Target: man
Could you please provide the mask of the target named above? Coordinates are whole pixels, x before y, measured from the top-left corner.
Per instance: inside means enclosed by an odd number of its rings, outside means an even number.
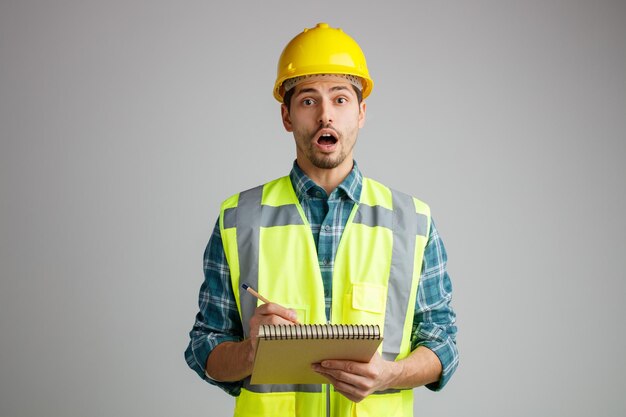
[[[425,203],[362,176],[352,156],[359,129],[365,124],[366,99],[373,87],[361,49],[355,41],[340,30],[321,23],[295,37],[282,51],[273,95],[281,104],[282,124],[295,138],[296,158],[290,175],[227,198],[205,253],[205,280],[200,291],[200,306],[185,359],[202,378],[236,396],[235,416],[312,416],[327,415],[372,415],[413,416],[413,387],[424,385],[436,391],[445,385],[457,367],[455,314],[450,306],[451,286],[446,269],[446,252]],[[385,335],[382,346],[368,364],[335,359],[312,365],[314,370],[327,378],[330,385],[250,385],[258,331],[260,324],[327,323],[379,324]],[[246,282],[273,302],[260,305],[239,287]]]

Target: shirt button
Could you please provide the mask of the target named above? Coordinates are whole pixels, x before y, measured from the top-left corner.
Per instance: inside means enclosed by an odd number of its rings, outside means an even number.
[[[327,265],[329,264],[329,260],[326,258],[324,258],[322,262],[324,264],[322,265]]]
[[[323,231],[329,232],[331,228],[330,225],[325,225],[323,229],[325,230]]]
[[[321,191],[316,191],[315,195],[319,198],[323,197],[322,196],[322,195]]]

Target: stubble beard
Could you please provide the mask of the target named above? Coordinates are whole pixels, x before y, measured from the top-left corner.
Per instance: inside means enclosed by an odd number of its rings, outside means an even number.
[[[339,153],[333,157],[333,155],[326,154],[320,153],[315,151],[314,147],[309,145],[307,156],[311,163],[316,167],[322,169],[333,169],[339,166],[344,161],[347,155],[345,151],[342,147]]]
[[[332,169],[336,168],[342,164],[353,147],[356,140],[352,143],[351,149],[346,149],[343,135],[336,131],[335,131],[338,137],[339,149],[339,153],[327,154],[319,151],[315,146],[313,138],[317,133],[301,135],[307,138],[304,142],[300,141],[296,141],[303,144],[300,148],[306,157],[316,168],[323,169]]]

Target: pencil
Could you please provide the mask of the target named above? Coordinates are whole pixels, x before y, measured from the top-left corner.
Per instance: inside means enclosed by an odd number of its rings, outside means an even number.
[[[270,303],[270,301],[261,295],[251,287],[245,283],[243,283],[242,286],[242,288],[264,303]]]

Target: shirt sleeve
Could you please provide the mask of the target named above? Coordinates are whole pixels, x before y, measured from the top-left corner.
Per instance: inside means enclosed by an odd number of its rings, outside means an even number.
[[[417,295],[412,337],[412,351],[420,346],[425,346],[434,352],[440,360],[442,367],[442,374],[439,381],[426,385],[429,390],[440,391],[447,383],[457,368],[459,360],[456,344],[456,315],[450,304],[452,293],[451,281],[446,269],[447,253],[433,221],[431,227],[429,238],[425,249],[420,281]]]
[[[190,340],[185,353],[186,362],[199,376],[210,384],[218,386],[229,394],[235,396],[239,396],[243,381],[233,382],[221,382],[213,380],[207,376],[205,372],[206,360],[213,349],[219,344],[226,341],[243,341],[242,325],[237,308],[230,277],[230,270],[225,255],[219,227],[219,218],[204,253],[204,280],[199,291],[199,311],[196,316],[194,325],[189,334]]]

